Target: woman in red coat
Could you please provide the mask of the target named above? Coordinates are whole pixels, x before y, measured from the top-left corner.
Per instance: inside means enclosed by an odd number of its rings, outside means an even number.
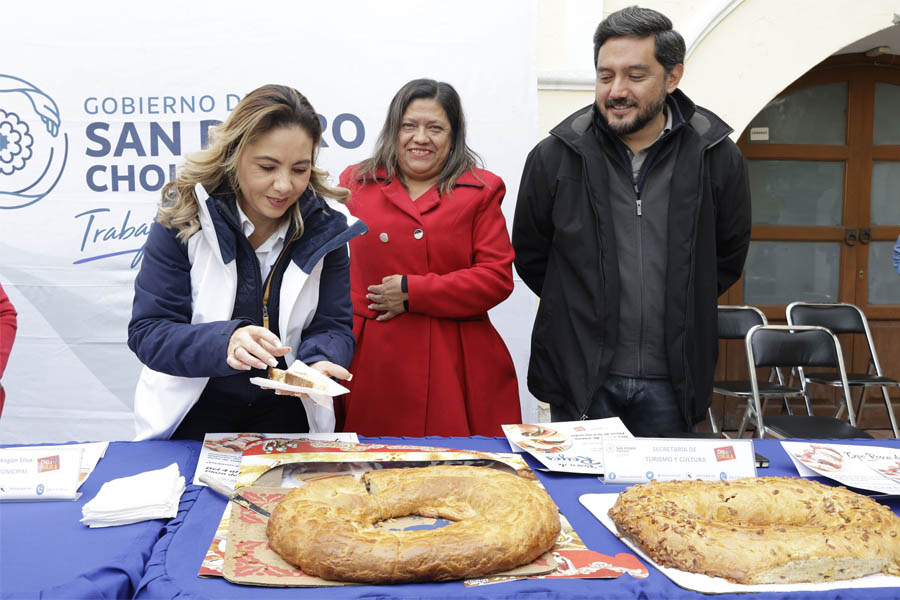
[[[514,256],[500,204],[506,189],[500,178],[475,166],[477,157],[465,143],[465,124],[459,96],[451,85],[421,78],[404,85],[393,98],[372,158],[343,171],[340,184],[351,189],[350,212],[368,225],[370,232],[350,242],[351,265],[350,270],[356,350],[350,369],[354,376],[346,402],[345,430],[368,435],[441,436],[502,435],[501,424],[521,422],[516,374],[509,352],[488,318],[487,311],[508,297],[513,288],[511,264]]]

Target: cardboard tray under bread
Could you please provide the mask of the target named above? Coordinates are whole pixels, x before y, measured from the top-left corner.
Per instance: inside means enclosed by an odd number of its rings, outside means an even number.
[[[264,440],[250,445],[245,449],[237,485],[238,492],[270,511],[290,488],[318,478],[360,473],[372,469],[423,466],[438,464],[464,464],[504,470],[526,478],[536,485],[542,485],[520,455],[429,447],[291,440],[277,438]],[[230,502],[198,575],[205,576],[223,576],[233,583],[274,586],[331,586],[348,584],[311,577],[286,562],[268,547],[265,531],[266,519]],[[466,585],[481,585],[530,577],[586,577],[611,578],[626,573],[636,577],[647,577],[647,569],[632,555],[626,554],[610,557],[587,549],[561,514],[563,529],[556,547],[530,564],[483,578],[465,581]],[[394,529],[411,526],[428,528],[436,526],[435,520],[414,515],[383,524]],[[554,558],[562,561],[560,571]]]

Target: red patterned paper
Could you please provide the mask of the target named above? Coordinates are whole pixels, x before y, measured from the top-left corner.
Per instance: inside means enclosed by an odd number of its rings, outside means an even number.
[[[269,549],[267,542],[263,541],[252,541],[244,540],[236,544],[235,555],[236,555],[234,573],[236,577],[246,578],[250,576],[264,576],[282,578],[289,578],[294,577],[301,578],[307,576],[297,568],[286,568],[272,565],[259,555],[260,551]],[[244,513],[249,511],[240,511]]]
[[[633,554],[621,553],[617,554],[613,557],[588,550],[569,550],[571,551],[552,552],[558,566],[557,571],[538,578],[616,578],[625,573],[637,578],[646,578],[649,574],[648,570]]]
[[[621,553],[611,556],[588,549],[566,519],[561,515],[562,529],[557,543],[550,553],[557,562],[557,570],[547,574],[531,576],[528,578],[551,579],[578,578],[616,578],[625,573],[637,578],[645,578],[649,576],[649,570],[633,554]],[[517,580],[524,577],[508,576],[495,576],[464,581],[466,586],[478,586]]]

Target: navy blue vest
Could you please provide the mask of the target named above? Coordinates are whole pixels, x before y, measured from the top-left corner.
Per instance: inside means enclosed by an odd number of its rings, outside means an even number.
[[[238,281],[232,318],[243,321],[245,325],[263,325],[263,300],[266,282],[261,274],[258,260],[251,244],[241,230],[233,193],[223,192],[221,188],[214,193],[215,207],[229,227],[229,232],[234,235],[235,258]],[[250,406],[258,402],[264,402],[275,397],[273,391],[264,389],[250,383],[250,377],[267,377],[265,370],[253,369],[228,376],[210,378],[198,402],[213,401],[229,406]],[[294,227],[290,226],[286,235],[286,242],[280,258],[272,269],[269,298],[267,304],[270,330],[280,337],[278,329],[279,301],[279,292],[284,273],[291,259],[290,246],[287,242],[293,234]],[[284,357],[278,357],[278,368],[286,368]]]

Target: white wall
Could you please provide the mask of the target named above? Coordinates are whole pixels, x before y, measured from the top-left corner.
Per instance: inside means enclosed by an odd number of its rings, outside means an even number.
[[[541,137],[546,136],[550,129],[569,114],[593,101],[594,72],[592,59],[594,30],[604,16],[603,7],[609,2],[593,2],[589,0],[540,0],[538,7],[539,24],[537,44],[538,56],[538,90],[539,124]]]

